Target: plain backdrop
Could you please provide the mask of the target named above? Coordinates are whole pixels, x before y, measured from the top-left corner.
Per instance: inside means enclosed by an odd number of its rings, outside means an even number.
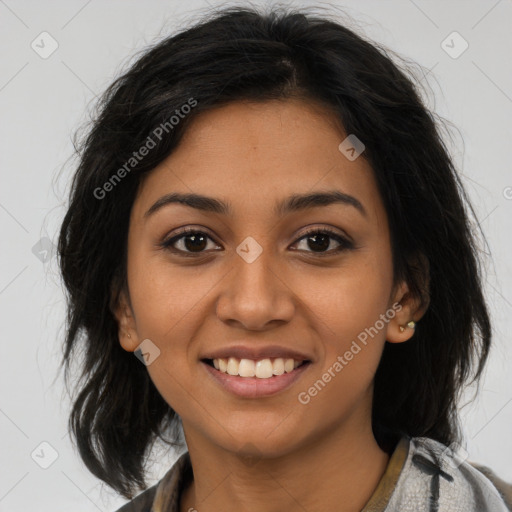
[[[87,471],[74,449],[66,430],[70,405],[58,369],[61,353],[65,307],[53,246],[64,209],[69,182],[73,169],[71,135],[82,125],[97,96],[132,62],[136,51],[192,22],[206,1],[116,1],[82,0],[45,2],[0,0],[0,131],[0,219],[2,247],[0,254],[0,332],[2,337],[0,426],[1,435],[0,511],[6,512],[67,510],[76,512],[116,510],[125,501]],[[423,66],[420,76],[431,92],[426,95],[427,105],[454,125],[450,147],[487,239],[486,278],[485,289],[493,320],[494,346],[478,398],[461,410],[468,458],[487,465],[503,478],[512,482],[512,346],[510,342],[512,302],[511,232],[512,204],[511,143],[512,89],[512,0],[436,0],[354,0],[342,2],[287,2],[291,5],[339,6],[358,23],[353,28]],[[148,481],[152,484],[161,478],[179,454],[158,451]]]

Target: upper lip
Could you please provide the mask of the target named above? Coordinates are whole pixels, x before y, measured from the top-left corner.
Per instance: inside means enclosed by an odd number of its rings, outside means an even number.
[[[292,358],[297,361],[312,360],[307,354],[305,354],[292,348],[275,345],[271,345],[262,347],[258,347],[243,345],[236,345],[229,347],[219,348],[208,353],[202,356],[201,359],[213,359],[234,357],[240,359],[251,359],[258,360],[268,358]]]

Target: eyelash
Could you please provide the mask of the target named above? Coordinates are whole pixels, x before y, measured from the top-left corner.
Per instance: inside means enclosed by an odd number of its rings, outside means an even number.
[[[354,249],[354,244],[329,228],[312,228],[302,235],[296,242],[296,243],[313,235],[322,234],[328,235],[331,238],[340,244],[338,248],[325,252],[316,253],[313,251],[304,251],[313,254],[319,257],[323,257],[332,256],[346,250]],[[199,257],[205,254],[205,251],[195,253],[178,249],[172,247],[176,242],[190,234],[205,235],[213,241],[213,240],[206,232],[193,228],[184,228],[180,233],[167,240],[165,240],[159,245],[163,248],[184,257]]]

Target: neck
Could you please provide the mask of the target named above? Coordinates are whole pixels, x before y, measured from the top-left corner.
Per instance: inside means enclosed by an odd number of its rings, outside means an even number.
[[[194,480],[181,494],[180,512],[195,510],[201,512],[225,511],[274,512],[293,509],[314,512],[333,510],[344,512],[360,512],[372,495],[387,467],[389,455],[380,449],[372,433],[371,425],[357,429],[337,427],[319,436],[313,441],[303,443],[284,455],[276,458],[264,457],[258,458],[249,463],[238,454],[224,449],[187,429],[187,443],[194,473]]]

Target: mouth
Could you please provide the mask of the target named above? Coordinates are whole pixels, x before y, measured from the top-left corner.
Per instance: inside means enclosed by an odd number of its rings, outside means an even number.
[[[298,368],[311,363],[309,360],[297,360],[290,358],[266,358],[258,360],[248,359],[240,359],[233,357],[228,358],[208,359],[207,358],[200,360],[204,363],[218,371],[225,374],[245,378],[271,379],[287,373],[291,373]]]
[[[309,359],[300,361],[289,358],[269,358],[258,360],[230,358],[218,359],[201,359],[202,366],[213,380],[221,389],[243,398],[257,398],[274,395],[288,388],[302,376],[308,370],[312,363]]]

